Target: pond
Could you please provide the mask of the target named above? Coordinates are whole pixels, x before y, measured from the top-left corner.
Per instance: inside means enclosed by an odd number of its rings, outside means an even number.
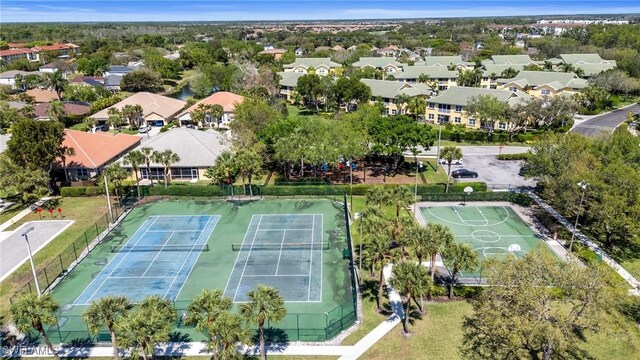
[[[180,90],[170,95],[172,97],[181,100],[186,101],[188,97],[193,97],[194,93],[190,88],[189,84],[185,84],[184,86],[180,88]]]

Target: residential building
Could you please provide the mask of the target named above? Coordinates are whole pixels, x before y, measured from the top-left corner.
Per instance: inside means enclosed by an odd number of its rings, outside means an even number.
[[[427,100],[426,118],[428,122],[443,124],[450,123],[454,125],[463,125],[469,128],[476,129],[480,129],[482,125],[479,119],[475,118],[465,110],[470,100],[481,95],[488,95],[496,97],[500,101],[506,102],[510,105],[532,98],[531,96],[523,92],[514,92],[503,90],[488,89],[468,87],[460,87],[456,86],[442,92],[438,95]],[[495,129],[500,130],[506,130],[509,124],[505,121],[494,123]]]
[[[293,72],[303,74],[308,74],[312,68],[314,74],[322,76],[326,76],[333,72],[337,69],[343,67],[339,64],[334,62],[329,58],[298,58],[291,64],[287,64],[283,66],[285,72]]]
[[[601,58],[599,54],[560,54],[559,59],[564,63],[573,65],[577,69],[581,69],[584,73],[583,77],[588,78],[593,77],[604,71],[607,71],[616,68],[617,64],[615,60],[606,60]]]
[[[299,47],[297,48],[296,48],[294,52],[296,57],[301,57],[303,56],[305,51],[304,50],[303,48]]]
[[[109,69],[110,70],[104,71],[103,76],[107,77],[111,75],[116,75],[123,76],[138,69],[140,67],[125,66],[115,65],[111,65],[110,64]]]
[[[47,103],[53,100],[59,100],[56,92],[52,90],[37,88],[25,90],[25,94],[34,98],[36,103]]]
[[[10,49],[8,50],[0,50],[0,61],[4,64],[17,60],[21,59],[25,59],[31,62],[35,62],[39,61],[39,57],[38,53],[30,49]]]
[[[102,87],[104,86],[105,78],[101,77],[83,76],[77,76],[72,79],[68,81],[71,85],[88,86],[97,86]]]
[[[66,116],[80,117],[85,115],[89,112],[90,104],[85,102],[69,102],[65,101],[63,104]],[[50,105],[49,103],[38,103],[33,107],[34,117],[37,120],[42,120],[46,121],[50,120],[48,112]]]
[[[293,103],[293,98],[297,84],[297,80],[301,77],[305,75],[304,73],[290,72],[279,72],[278,75],[280,79],[278,85],[279,83],[279,97],[285,100],[290,103]]]
[[[259,53],[259,54],[270,55],[274,57],[274,59],[278,60],[279,59],[286,53],[286,49],[277,49],[273,48],[275,49],[266,49],[260,52]]]
[[[43,65],[38,68],[41,73],[54,73],[58,71],[61,71],[65,77],[75,71],[76,66],[73,62],[62,60],[59,60]]]
[[[578,92],[587,86],[587,80],[579,78],[576,74],[572,73],[539,71],[523,71],[519,72],[516,76],[510,79],[497,79],[497,90],[508,90],[514,92],[525,92],[535,97],[555,96],[561,94],[573,94]]]
[[[147,92],[139,92],[121,101],[90,116],[90,118],[94,119],[98,124],[102,124],[106,123],[109,117],[108,113],[109,109],[114,108],[121,110],[125,105],[140,105],[142,108],[142,117],[140,120],[141,124],[156,126],[163,126],[167,124],[176,117],[185,106],[186,102],[176,99],[160,95]]]
[[[425,75],[429,77],[429,81],[428,86],[437,83],[437,87],[439,91],[447,90],[450,86],[457,86],[457,79],[460,72],[450,70],[445,66],[405,66],[402,72],[393,74],[394,78],[399,81],[414,83],[418,82],[421,75]]]
[[[407,109],[406,104],[402,105],[397,103],[397,97],[401,94],[411,97],[422,97],[426,99],[433,93],[432,89],[426,85],[421,83],[413,83],[385,80],[363,79],[359,80],[371,88],[372,96],[371,103],[380,102],[384,105],[385,111],[387,115],[406,114],[410,113]],[[422,116],[424,114],[418,114],[418,116]]]
[[[205,171],[215,163],[217,158],[231,147],[230,141],[216,130],[209,130],[205,131],[182,127],[175,128],[147,139],[143,139],[142,143],[135,149],[138,150],[143,147],[148,147],[160,152],[170,150],[178,155],[179,161],[171,165],[169,170],[172,181],[194,181],[208,179],[205,175]],[[152,178],[157,180],[164,179],[164,165],[152,162],[150,174],[146,166],[140,167],[141,179],[147,179]]]
[[[403,67],[405,67],[408,65],[399,62],[392,58],[386,57],[362,57],[357,61],[352,64],[353,67],[362,69],[367,68],[372,68],[376,70],[381,70],[388,74],[393,74],[402,71]]]
[[[244,97],[235,93],[220,91],[222,92],[217,92],[199,101],[177,116],[180,125],[187,125],[193,123],[190,115],[192,111],[198,108],[201,104],[208,105],[220,105],[223,109],[223,116],[219,119],[211,118],[210,116],[206,116],[204,122],[196,125],[203,127],[208,127],[224,125],[228,125],[233,119],[236,106],[244,101]]]
[[[18,70],[11,70],[0,73],[0,85],[6,85],[11,86],[12,90],[16,88],[15,81],[16,76],[19,75],[23,77],[23,78],[29,75],[36,75],[38,76],[43,74],[39,72],[29,72]]]
[[[534,64],[538,65],[539,63],[531,59],[530,55],[492,55],[490,58],[482,62],[483,64],[487,63],[491,64],[504,65],[527,65]]]
[[[448,67],[452,65],[457,69],[466,69],[470,67],[473,67],[474,63],[472,62],[465,62],[459,54],[454,56],[426,56],[423,61],[415,63],[414,66],[437,66]]]
[[[34,48],[30,49],[36,52],[56,52],[59,54],[58,58],[65,58],[76,55],[80,54],[80,46],[70,43],[63,44],[55,43],[50,45],[45,45],[33,47]]]
[[[113,92],[117,92],[120,91],[120,86],[122,82],[123,76],[123,75],[110,74],[110,75],[105,76],[103,81],[104,87]]]
[[[398,55],[399,49],[397,46],[391,45],[386,47],[374,50],[376,54],[377,54],[383,57],[394,57]]]
[[[70,182],[93,179],[108,165],[119,159],[131,150],[140,144],[141,137],[119,133],[115,135],[110,133],[103,132],[91,133],[68,129],[65,129],[65,135],[62,145],[74,149],[74,155],[66,155],[64,163],[60,157],[53,164],[54,175],[60,180],[65,180],[65,171]]]

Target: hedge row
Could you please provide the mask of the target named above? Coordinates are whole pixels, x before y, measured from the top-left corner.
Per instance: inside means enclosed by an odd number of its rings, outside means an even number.
[[[531,153],[527,152],[523,153],[511,154],[501,154],[497,156],[498,161],[499,160],[526,160],[530,157]]]
[[[221,197],[233,195],[250,195],[249,186],[233,186],[233,192],[230,186],[197,186],[177,184],[172,184],[165,188],[163,185],[142,188],[142,195],[163,196],[184,196]],[[341,195],[345,193],[350,193],[350,185],[291,185],[258,187],[253,185],[253,195],[276,196],[314,195],[318,196],[327,195]],[[91,187],[66,187],[61,189],[61,195],[71,197],[104,195],[104,187],[95,186]],[[449,193],[462,193],[465,187],[469,186],[473,188],[475,192],[487,192],[487,185],[482,182],[472,182],[470,183],[451,183]],[[418,185],[418,194],[444,193],[446,184],[439,184],[425,185]],[[357,184],[353,186],[353,195],[365,195],[372,185]],[[396,185],[381,185],[385,186],[398,186]]]

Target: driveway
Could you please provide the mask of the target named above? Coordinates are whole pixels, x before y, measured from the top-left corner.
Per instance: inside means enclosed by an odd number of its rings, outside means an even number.
[[[505,189],[522,186],[535,186],[535,181],[530,180],[526,180],[521,176],[517,175],[524,161],[511,161],[497,160],[495,155],[464,155],[464,166],[452,166],[452,170],[463,168],[478,172],[478,179],[458,179],[454,180],[463,182],[470,181],[484,181],[492,189]],[[443,165],[445,173],[447,169],[447,165]]]
[[[619,125],[626,120],[629,112],[637,113],[640,112],[640,104],[632,104],[632,105],[612,111],[608,113],[594,117],[579,124],[573,127],[570,131],[579,133],[589,137],[593,137],[604,131],[605,132],[612,132]]]

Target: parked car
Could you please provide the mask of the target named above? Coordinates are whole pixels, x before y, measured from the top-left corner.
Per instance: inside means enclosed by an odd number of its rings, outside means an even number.
[[[461,159],[454,159],[451,164],[452,165],[463,165],[463,160]],[[448,161],[445,159],[442,158],[439,160],[440,164],[444,165],[448,165]]]
[[[96,133],[101,131],[105,132],[109,130],[109,126],[107,125],[96,125],[92,130],[93,133]]]
[[[472,171],[465,169],[460,169],[452,171],[451,176],[454,178],[476,178],[478,177],[478,173],[474,171]]]
[[[150,131],[151,130],[151,126],[146,125],[148,126],[143,126],[138,129],[139,133],[146,133]]]

